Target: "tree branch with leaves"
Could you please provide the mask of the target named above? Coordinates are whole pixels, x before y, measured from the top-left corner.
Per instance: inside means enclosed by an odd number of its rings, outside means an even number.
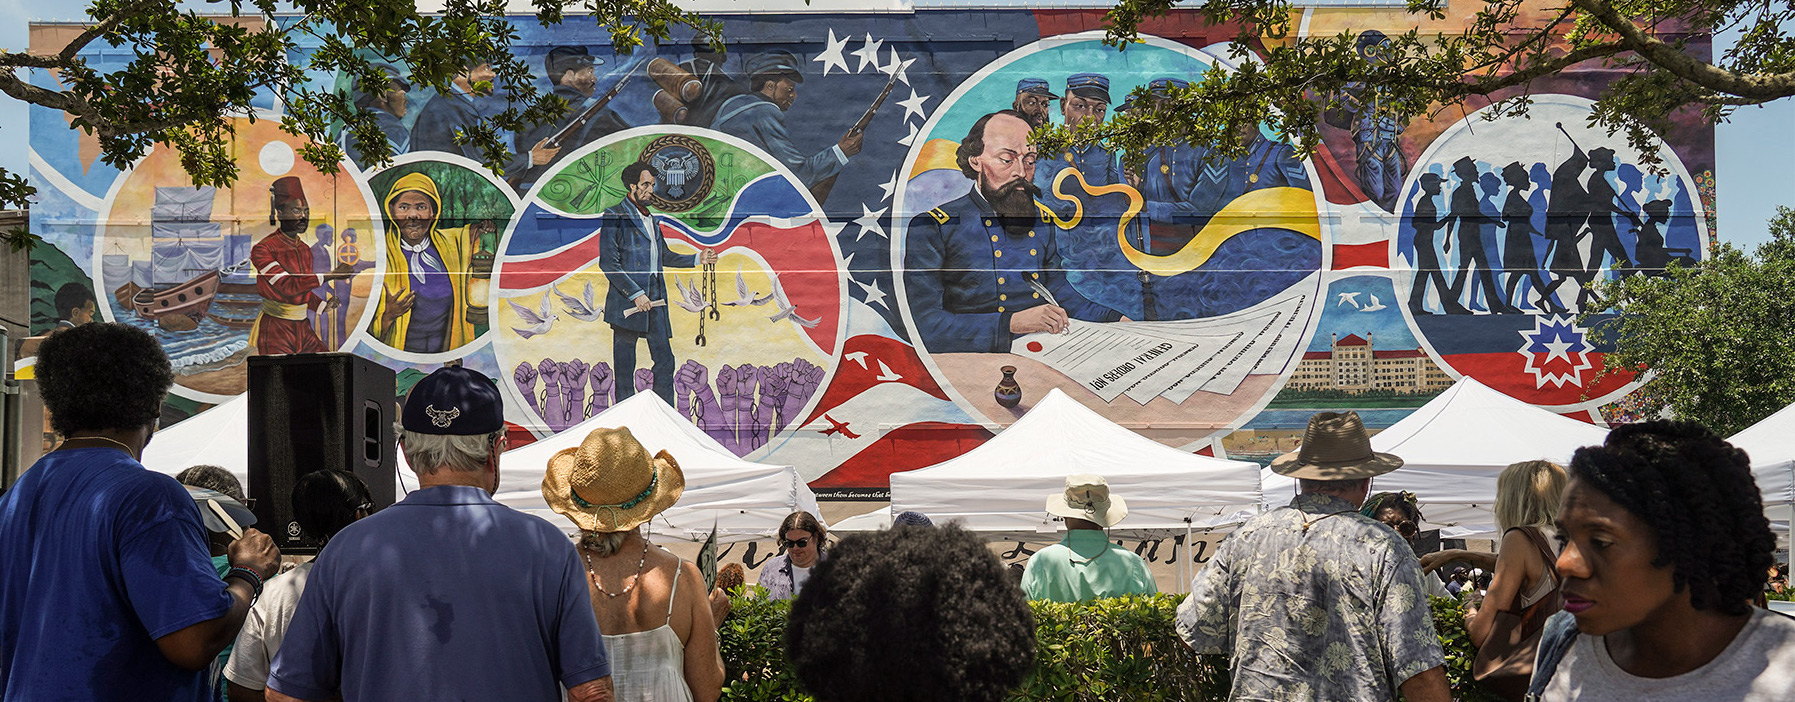
[[[282,130],[310,141],[300,154],[324,173],[335,173],[344,153],[331,137],[340,127],[370,164],[387,164],[393,155],[372,111],[355,105],[351,95],[309,84],[308,73],[351,75],[359,91],[383,92],[390,81],[380,64],[408,67],[410,84],[448,94],[456,77],[475,64],[490,64],[496,78],[473,87],[477,91],[502,91],[508,108],[464,128],[456,140],[479,149],[487,166],[500,173],[512,155],[502,136],[562,117],[569,108],[564,100],[536,89],[529,67],[510,51],[519,36],[504,0],[449,0],[439,14],[421,14],[412,0],[298,0],[278,6],[273,0],[213,0],[216,15],[181,10],[175,0],[95,0],[86,12],[93,22],[65,45],[48,52],[0,52],[0,92],[14,99],[67,113],[73,126],[97,137],[104,164],[127,169],[158,143],[179,150],[181,164],[196,185],[227,187],[237,179],[238,167],[230,149],[236,119],[258,119],[254,101],[271,93],[279,106]],[[649,41],[667,41],[676,27],[689,27],[721,52],[721,24],[681,9],[668,0],[537,0],[535,20],[545,26],[563,23],[575,12],[603,30],[619,53],[627,53]],[[36,191],[21,175],[0,170],[0,206],[23,206]],[[130,56],[122,65],[99,62],[95,47]],[[32,236],[0,235],[17,249],[35,242]],[[31,71],[31,81],[14,74],[20,68]]]
[[[1283,0],[1205,0],[1194,6],[1171,0],[1122,0],[1108,12],[1106,43],[1123,48],[1141,41],[1142,25],[1179,7],[1198,11],[1211,25],[1236,24],[1239,28],[1225,55],[1236,69],[1212,68],[1187,88],[1163,91],[1154,97],[1138,90],[1133,108],[1096,127],[1043,129],[1037,136],[1046,151],[1096,142],[1136,159],[1152,146],[1180,142],[1207,145],[1214,160],[1244,156],[1251,127],[1264,124],[1308,155],[1320,142],[1320,117],[1352,100],[1375,99],[1382,112],[1401,122],[1487,98],[1489,119],[1526,115],[1530,104],[1529,86],[1537,79],[1570,70],[1604,70],[1617,74],[1597,99],[1591,120],[1611,133],[1623,132],[1648,164],[1658,162],[1659,139],[1679,111],[1697,107],[1708,122],[1723,122],[1733,109],[1795,95],[1795,40],[1780,29],[1795,16],[1795,6],[1764,0],[1570,0],[1563,5],[1532,0],[1487,0],[1455,31],[1413,29],[1386,37],[1370,52],[1351,30],[1330,36],[1291,37],[1293,21],[1302,16]],[[1735,26],[1744,28],[1738,44],[1711,59],[1696,41]],[[1439,24],[1447,18],[1446,0],[1410,0],[1406,13]]]

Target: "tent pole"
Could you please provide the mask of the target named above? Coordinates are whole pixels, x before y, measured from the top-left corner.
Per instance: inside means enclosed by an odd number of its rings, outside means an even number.
[[[1178,591],[1187,593],[1191,578],[1190,566],[1192,549],[1191,541],[1192,537],[1192,527],[1191,520],[1187,517],[1185,521],[1186,527],[1185,531],[1184,544],[1186,551],[1180,558],[1180,567],[1181,579]]]

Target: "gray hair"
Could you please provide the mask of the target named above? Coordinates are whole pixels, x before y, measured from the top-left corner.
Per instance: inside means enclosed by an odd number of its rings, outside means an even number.
[[[640,534],[640,525],[629,530],[612,532],[588,531],[582,531],[578,541],[578,546],[590,552],[601,559],[616,554],[630,535]]]
[[[401,442],[406,460],[415,473],[420,475],[434,473],[440,470],[468,472],[481,470],[491,458],[497,441],[505,432],[501,430],[486,434],[470,435],[441,435],[402,431]]]
[[[1319,493],[1335,495],[1351,494],[1360,490],[1368,490],[1370,478],[1362,478],[1350,480],[1329,480],[1299,479],[1300,493]]]

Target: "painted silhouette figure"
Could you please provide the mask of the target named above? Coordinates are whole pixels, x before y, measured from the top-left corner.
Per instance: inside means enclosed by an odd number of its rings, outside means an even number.
[[[1634,219],[1637,214],[1619,204],[1619,197],[1605,175],[1616,168],[1613,149],[1599,147],[1591,150],[1589,157],[1592,172],[1588,179],[1587,192],[1589,207],[1588,225],[1591,232],[1591,250],[1586,277],[1592,280],[1602,271],[1605,255],[1612,258],[1616,268],[1631,268],[1633,265],[1626,252],[1615,226],[1613,214]]]
[[[1501,297],[1494,276],[1493,266],[1483,240],[1485,227],[1498,224],[1495,219],[1486,215],[1480,206],[1476,190],[1476,183],[1479,178],[1477,167],[1470,157],[1463,157],[1454,163],[1453,170],[1460,184],[1452,191],[1449,218],[1455,221],[1456,239],[1460,246],[1459,265],[1449,293],[1454,300],[1459,300],[1472,276],[1471,267],[1476,266],[1476,281],[1481,284],[1485,308],[1493,312],[1516,312]]]
[[[1657,199],[1645,203],[1642,208],[1646,216],[1643,221],[1636,216],[1632,217],[1636,230],[1635,252],[1638,273],[1662,278],[1667,267],[1674,261],[1690,267],[1696,263],[1691,248],[1667,248],[1661,226],[1668,223],[1671,215],[1672,201],[1667,199]]]
[[[1579,288],[1577,303],[1579,309],[1583,308],[1590,295],[1586,284],[1593,279],[1584,268],[1579,248],[1590,214],[1587,194],[1580,179],[1582,172],[1589,164],[1589,157],[1572,141],[1573,152],[1553,171],[1551,193],[1548,203],[1545,236],[1549,240],[1548,269],[1555,278],[1544,290],[1543,296],[1551,296],[1564,282],[1574,280]]]
[[[1416,201],[1410,221],[1415,232],[1413,242],[1415,275],[1408,306],[1414,315],[1434,314],[1425,308],[1426,291],[1431,286],[1439,296],[1443,310],[1449,314],[1470,314],[1449,292],[1450,287],[1445,277],[1440,260],[1436,252],[1436,234],[1445,226],[1445,221],[1439,218],[1434,198],[1440,194],[1442,178],[1436,173],[1422,173],[1417,180],[1423,192]]]
[[[1547,285],[1541,272],[1533,241],[1535,237],[1543,237],[1531,220],[1535,209],[1525,194],[1534,186],[1527,168],[1518,162],[1512,162],[1503,168],[1502,177],[1509,187],[1502,211],[1502,225],[1506,230],[1503,260],[1506,279],[1505,297],[1515,306],[1519,284],[1524,279],[1530,280],[1532,289],[1539,297],[1536,307],[1556,314],[1566,311],[1553,296],[1544,294]]]

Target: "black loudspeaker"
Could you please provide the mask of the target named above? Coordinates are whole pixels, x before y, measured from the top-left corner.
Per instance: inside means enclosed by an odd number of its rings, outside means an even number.
[[[397,447],[394,435],[396,383],[394,371],[373,361],[346,353],[252,356],[249,360],[249,496],[255,500],[256,527],[272,537],[283,553],[315,554],[318,544],[302,537],[290,502],[297,478],[315,470],[338,469],[356,474],[367,485],[377,510],[393,504]]]

